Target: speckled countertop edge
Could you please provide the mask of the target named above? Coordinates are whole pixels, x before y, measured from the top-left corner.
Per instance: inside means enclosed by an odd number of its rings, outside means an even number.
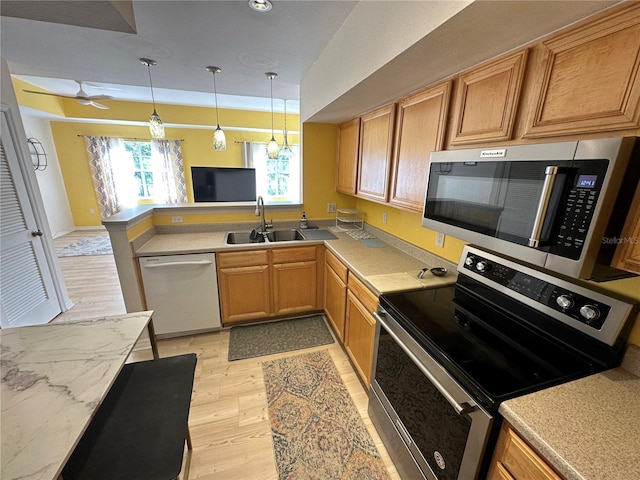
[[[455,264],[411,245],[379,230],[372,228],[368,230],[379,239],[382,245],[376,248],[367,247],[363,242],[355,239],[345,233],[333,232],[337,238],[333,240],[312,240],[270,243],[267,248],[281,248],[317,244],[323,244],[332,252],[359,278],[377,294],[403,290],[431,288],[455,283],[457,276]],[[173,229],[166,232],[158,232],[140,245],[135,246],[137,256],[148,256],[260,249],[265,248],[265,243],[254,244],[230,245],[224,244],[227,231],[247,230],[246,224],[228,225],[226,229]],[[435,266],[445,266],[449,271],[445,277],[436,277],[427,272],[422,280],[416,277],[421,268]],[[279,224],[278,228],[293,228],[294,225]]]
[[[637,480],[640,476],[640,394],[640,348],[630,344],[620,367],[548,389],[503,402],[499,411],[504,417],[546,460],[553,467],[568,480]]]

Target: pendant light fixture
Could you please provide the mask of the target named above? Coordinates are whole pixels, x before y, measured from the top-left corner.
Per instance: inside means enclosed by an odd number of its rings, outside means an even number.
[[[287,159],[291,157],[293,153],[288,143],[288,139],[287,135],[288,133],[287,129],[286,116],[286,104],[287,100],[285,98],[284,103],[284,143],[282,147],[279,152],[279,156],[283,156],[287,158]]]
[[[279,155],[279,148],[274,135],[274,122],[273,99],[273,78],[277,77],[277,73],[272,72],[268,72],[264,74],[270,79],[271,83],[271,110],[272,136],[270,141],[267,147],[268,159],[277,159]]]
[[[222,151],[226,150],[226,139],[224,131],[220,127],[219,122],[219,118],[217,96],[216,80],[215,79],[216,74],[221,72],[221,68],[214,66],[209,66],[205,68],[213,74],[214,88],[215,105],[216,113],[216,120],[217,126],[213,136],[213,144],[214,150],[218,151]]]
[[[146,58],[140,58],[139,60],[142,64],[147,66],[148,68],[149,77],[153,104],[153,112],[149,119],[149,128],[152,138],[159,139],[164,138],[165,135],[163,122],[159,116],[156,111],[155,100],[153,92],[153,88],[150,70],[150,66],[154,66],[158,63],[154,60]]]

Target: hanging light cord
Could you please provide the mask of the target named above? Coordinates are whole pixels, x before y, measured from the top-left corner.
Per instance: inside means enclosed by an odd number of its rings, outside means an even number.
[[[286,98],[284,101],[284,126],[285,136],[287,131],[286,116]]]
[[[274,137],[274,121],[273,102],[273,75],[270,76],[271,86],[271,106],[272,126],[272,140]]]
[[[216,117],[217,126],[219,127],[219,121],[218,106],[217,97],[216,78],[215,80],[216,75],[214,72],[213,75],[215,99]]]
[[[150,82],[152,99],[154,108],[154,114],[156,111],[155,100],[154,96],[153,89],[152,79],[150,71],[150,65],[151,64],[147,63],[148,71]]]

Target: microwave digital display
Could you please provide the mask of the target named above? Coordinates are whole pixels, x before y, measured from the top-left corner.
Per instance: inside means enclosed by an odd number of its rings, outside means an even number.
[[[576,186],[578,188],[594,188],[596,185],[597,179],[597,175],[579,175]]]

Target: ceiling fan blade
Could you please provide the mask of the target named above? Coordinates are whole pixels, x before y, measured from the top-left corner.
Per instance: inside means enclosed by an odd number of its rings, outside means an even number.
[[[58,94],[47,92],[35,91],[23,89],[24,92],[36,94],[53,96],[65,98],[76,98],[76,97],[72,95],[68,95]]]
[[[101,109],[109,109],[109,107],[105,105],[98,102],[92,101],[91,100],[89,104],[94,107]]]
[[[113,99],[113,97],[108,95],[92,95],[87,97],[85,97],[91,100],[109,100]]]

